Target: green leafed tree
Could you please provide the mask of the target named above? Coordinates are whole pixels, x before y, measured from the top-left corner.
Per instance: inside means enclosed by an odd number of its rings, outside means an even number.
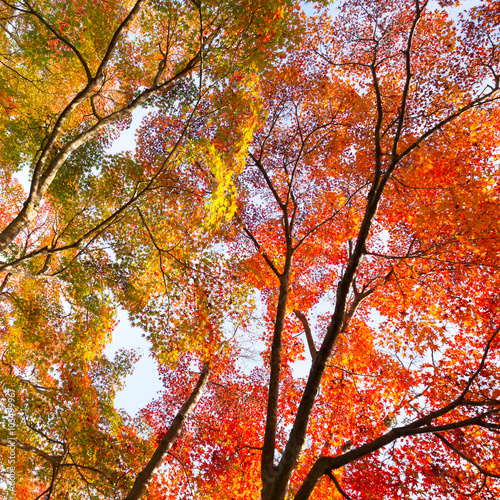
[[[345,1],[304,6],[284,1],[127,1],[14,2],[0,1],[0,91],[1,117],[0,292],[1,392],[0,451],[5,465],[15,448],[16,485],[5,468],[2,493],[17,499],[324,499],[494,499],[500,497],[500,412],[499,185],[500,4],[492,0],[474,3],[410,0]],[[113,332],[120,307],[148,338],[163,381],[163,393],[133,419],[113,404],[137,357],[134,351],[120,351],[112,361],[102,353]],[[109,149],[139,107],[149,111],[137,131],[135,150],[113,155]],[[27,194],[15,179],[19,171],[29,172],[31,183]]]

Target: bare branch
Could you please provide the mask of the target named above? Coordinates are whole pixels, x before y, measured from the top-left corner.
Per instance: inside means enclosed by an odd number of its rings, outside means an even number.
[[[312,360],[314,360],[317,354],[317,351],[309,324],[306,316],[302,312],[298,310],[294,310],[295,314],[302,324],[303,325],[306,338]]]

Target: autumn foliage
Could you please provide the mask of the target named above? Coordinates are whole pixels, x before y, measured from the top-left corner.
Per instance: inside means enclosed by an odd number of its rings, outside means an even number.
[[[0,0],[0,188],[0,452],[3,464],[0,488],[5,499],[225,499],[229,500],[384,499],[495,499],[500,497],[500,182],[498,145],[500,140],[500,4],[493,0],[466,2],[411,0],[322,2],[316,5],[287,1],[80,0],[43,2]],[[113,401],[133,369],[138,353],[122,349],[111,359],[103,353],[113,334],[118,309],[127,312],[130,323],[142,329],[159,370],[164,392],[132,418]],[[129,152],[114,153],[113,145],[141,108],[145,114]],[[16,179],[28,175],[31,183],[26,191]],[[15,475],[7,467],[15,449]]]

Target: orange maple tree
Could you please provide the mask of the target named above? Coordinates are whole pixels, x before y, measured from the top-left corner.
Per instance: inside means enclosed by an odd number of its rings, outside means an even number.
[[[162,32],[177,47],[162,53],[158,70],[146,56],[156,19],[140,1],[132,8],[145,13],[119,50],[148,64],[116,72],[95,89],[104,59],[49,25],[49,16],[71,19],[72,11],[42,13],[25,0],[23,10],[2,0],[6,10],[21,23],[34,16],[55,36],[43,43],[67,53],[90,73],[81,95],[81,115],[71,95],[34,156],[32,189],[23,206],[10,169],[5,167],[6,202],[1,206],[4,250],[1,320],[4,386],[12,387],[24,421],[15,440],[9,439],[6,424],[0,438],[5,457],[14,442],[24,483],[18,486],[18,498],[231,499],[494,499],[500,497],[500,264],[498,143],[500,130],[500,5],[492,0],[465,6],[444,0],[352,1],[314,6],[314,12],[280,1],[258,4],[227,2],[231,17],[215,4],[185,3],[177,16],[174,3],[152,2],[169,27]],[[113,409],[113,399],[135,359],[133,353],[123,353],[111,363],[101,352],[112,330],[117,305],[145,331],[162,376],[164,392],[134,420]],[[153,107],[139,130],[136,153],[109,157],[106,148],[112,136],[90,132],[115,112],[121,120],[140,99]],[[0,87],[0,101],[13,117],[1,123],[9,138],[18,132],[15,95]],[[68,123],[64,141],[58,124],[66,114],[84,122],[83,131]],[[32,113],[56,113],[40,103]],[[104,1],[103,8],[113,19],[119,14]],[[178,22],[184,37],[170,36]],[[3,391],[2,406],[7,409],[9,392]],[[33,31],[21,31],[28,42]]]

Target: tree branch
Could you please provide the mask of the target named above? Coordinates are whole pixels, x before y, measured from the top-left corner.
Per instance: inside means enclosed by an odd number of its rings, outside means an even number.
[[[159,468],[183,429],[184,422],[192,412],[202,395],[207,384],[209,376],[209,366],[207,362],[203,367],[196,385],[191,394],[175,417],[167,432],[156,449],[153,455],[147,464],[137,476],[135,481],[130,491],[127,495],[124,500],[138,500],[142,498],[155,474]]]
[[[303,326],[306,337],[307,342],[312,360],[314,360],[317,354],[317,351],[309,324],[306,316],[302,312],[298,310],[294,310],[295,315],[299,319]]]
[[[62,457],[59,455],[51,455],[36,447],[26,443],[21,442],[15,439],[8,439],[0,438],[0,446],[11,447],[13,443],[15,447],[19,449],[33,453],[53,464],[59,463]]]

